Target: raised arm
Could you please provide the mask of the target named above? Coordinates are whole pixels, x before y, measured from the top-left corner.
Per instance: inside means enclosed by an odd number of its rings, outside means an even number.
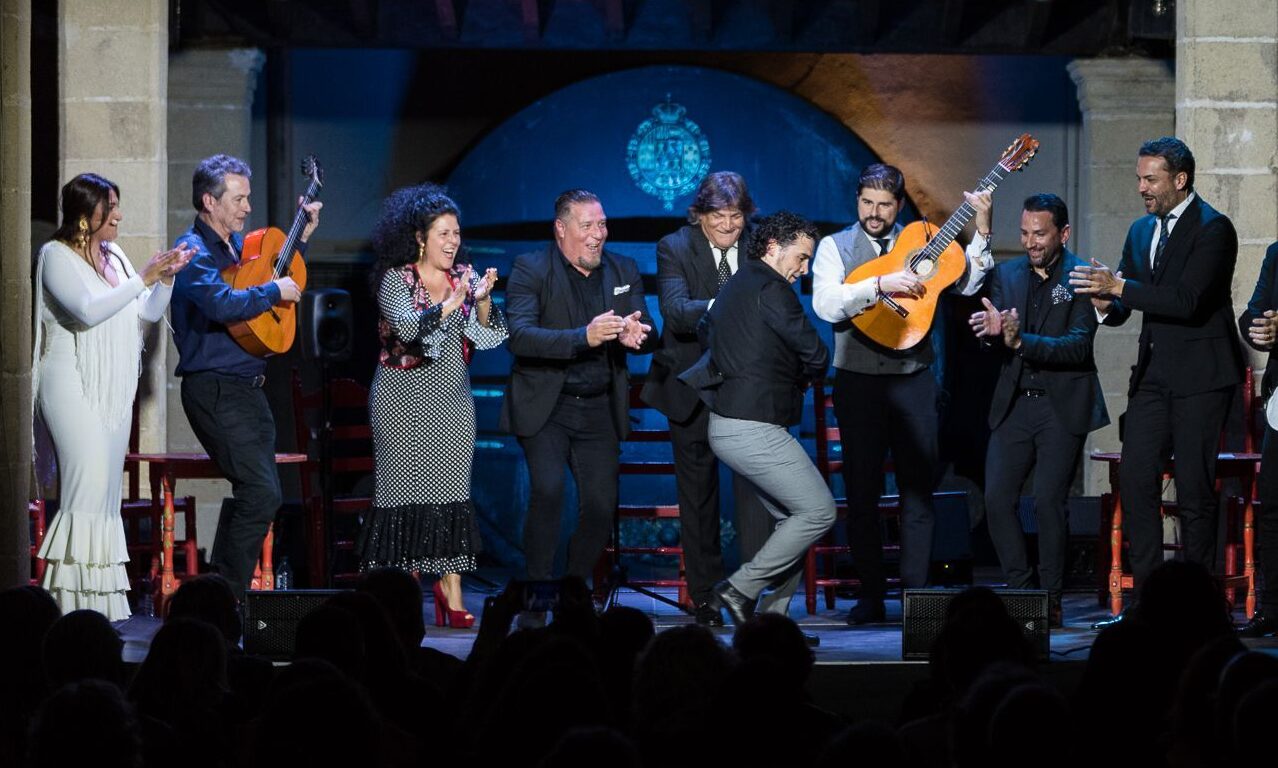
[[[671,245],[672,235],[659,241],[657,249],[658,283],[658,302],[660,311],[667,329],[678,334],[692,334],[696,332],[697,325],[709,306],[709,300],[690,299],[689,277],[687,273],[687,261]]]
[[[68,248],[59,243],[50,243],[43,246],[40,257],[43,261],[42,272],[42,287],[57,303],[80,324],[86,327],[93,327],[112,317],[140,295],[145,287],[143,279],[137,273],[120,281],[119,285],[102,292],[91,292],[89,280],[101,280],[75,261],[81,258]]]

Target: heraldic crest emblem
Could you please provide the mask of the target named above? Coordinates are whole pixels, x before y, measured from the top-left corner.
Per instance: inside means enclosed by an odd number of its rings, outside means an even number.
[[[628,142],[626,159],[629,172],[636,185],[644,192],[660,199],[666,211],[673,210],[673,199],[693,192],[708,171],[711,159],[708,141],[697,124],[686,117],[686,107],[672,101],[668,93],[665,101],[653,107],[651,116],[639,125]]]

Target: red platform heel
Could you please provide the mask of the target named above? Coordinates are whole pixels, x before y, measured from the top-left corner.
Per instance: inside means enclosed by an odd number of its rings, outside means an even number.
[[[451,610],[447,610],[448,620],[453,628],[459,628],[463,629],[472,627],[475,621],[475,617],[466,610]]]
[[[447,626],[447,621],[449,612],[447,601],[442,589],[441,583],[437,581],[434,585],[433,590],[434,600],[435,622],[435,627],[442,627]]]

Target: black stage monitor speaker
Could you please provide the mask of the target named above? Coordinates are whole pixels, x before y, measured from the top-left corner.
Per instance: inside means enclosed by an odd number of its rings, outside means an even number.
[[[928,660],[933,643],[941,632],[948,604],[963,590],[951,589],[906,589],[903,594],[903,620],[902,655],[905,660]],[[1048,593],[1044,590],[1017,590],[1003,589],[994,591],[1001,598],[1011,617],[1019,626],[1040,660],[1047,660],[1050,651],[1049,636]]]
[[[345,362],[351,357],[353,338],[353,314],[350,292],[340,289],[325,288],[306,292],[302,295],[300,325],[304,354],[307,359],[326,362]]]
[[[275,660],[290,660],[294,652],[297,627],[301,619],[336,594],[340,594],[342,590],[281,590],[277,591],[248,591],[244,605],[244,623],[243,644],[245,652]]]

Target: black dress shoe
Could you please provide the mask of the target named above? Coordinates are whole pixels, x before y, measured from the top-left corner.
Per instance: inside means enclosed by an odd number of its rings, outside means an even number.
[[[861,599],[849,612],[847,618],[847,624],[853,626],[884,622],[886,617],[885,606],[883,600]]]
[[[818,647],[820,644],[820,638],[818,634],[813,633],[801,632],[808,647]]]
[[[1118,624],[1126,620],[1127,615],[1127,611],[1125,610],[1116,615],[1098,620],[1091,624],[1091,629],[1095,631],[1099,631]]]
[[[1257,638],[1269,636],[1278,632],[1278,613],[1268,613],[1261,611],[1255,614],[1245,625],[1238,630],[1238,636],[1246,638]]]
[[[720,627],[725,625],[721,611],[707,602],[696,606],[694,614],[696,624],[705,626]]]
[[[757,599],[753,599],[738,590],[726,579],[714,585],[711,603],[712,607],[726,610],[735,625],[739,626],[743,624],[753,616]]]

